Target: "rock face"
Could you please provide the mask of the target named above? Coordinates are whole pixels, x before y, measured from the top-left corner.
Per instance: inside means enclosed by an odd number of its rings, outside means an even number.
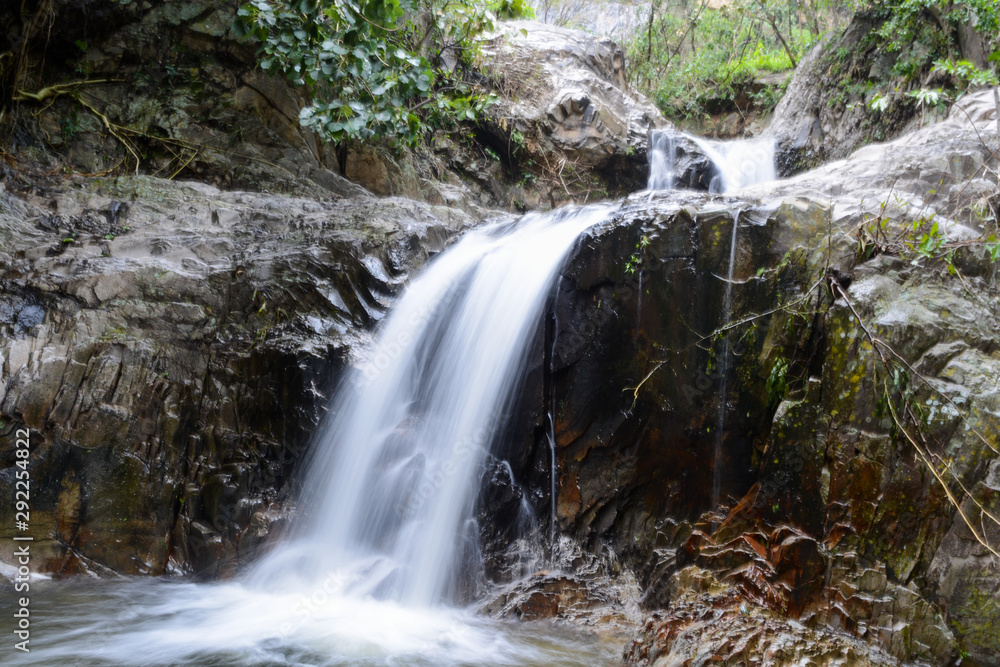
[[[14,429],[31,430],[32,524],[39,569],[62,574],[82,571],[157,574],[172,570],[218,574],[234,567],[236,557],[248,557],[279,516],[291,477],[322,414],[337,373],[409,275],[470,219],[464,214],[404,200],[364,198],[318,201],[220,190],[207,185],[136,177],[41,184],[26,199],[4,192],[0,201],[0,365],[0,418],[3,424],[2,461],[4,538],[13,530]],[[9,561],[13,542],[5,539],[0,558]]]
[[[609,39],[596,38],[581,32],[527,21],[501,23],[499,32],[482,47],[482,72],[499,94],[499,103],[488,113],[492,121],[490,131],[502,152],[523,163],[529,160],[551,176],[561,180],[568,191],[582,193],[590,189],[591,200],[644,188],[647,173],[645,158],[648,130],[666,126],[658,110],[638,93],[628,90],[623,49]]]
[[[916,128],[920,122],[920,111],[910,98],[889,92],[893,87],[905,89],[912,85],[909,80],[892,79],[897,54],[886,53],[881,48],[885,41],[874,34],[882,22],[873,12],[858,12],[843,32],[821,42],[802,60],[776,109],[767,132],[777,139],[780,151],[779,171],[787,175],[818,166],[827,161],[844,158],[865,144],[894,138]],[[885,110],[877,112],[867,108],[876,92],[886,93],[891,102]],[[916,59],[927,54],[927,46],[916,43],[902,49],[902,53],[913,53]],[[921,78],[920,85],[941,86],[928,75]]]
[[[32,63],[47,63],[38,80],[19,81],[24,90],[56,80],[86,77],[90,82],[33,108],[26,102],[3,118],[14,139],[2,202],[0,273],[0,431],[9,434],[22,425],[31,428],[39,459],[32,473],[45,482],[32,521],[53,539],[39,546],[43,570],[55,572],[220,572],[254,548],[280,516],[289,478],[350,349],[381,316],[396,288],[456,229],[526,196],[504,182],[503,165],[453,139],[442,138],[422,154],[391,155],[380,146],[330,151],[296,124],[302,97],[294,90],[255,69],[254,45],[236,37],[230,27],[238,3],[152,1],[144,6],[56,0],[51,26],[0,9],[6,39]],[[504,65],[544,63],[545,78],[534,81],[517,109],[530,142],[545,141],[545,155],[568,159],[559,179],[592,188],[598,169],[618,177],[617,160],[630,159],[630,176],[618,184],[629,191],[645,178],[645,127],[662,124],[652,107],[625,95],[622,49],[576,32],[530,24],[505,27],[512,40],[492,43]],[[163,179],[93,176],[120,168],[200,181],[179,185]],[[426,201],[376,200],[349,177],[382,196],[402,194]],[[0,503],[0,516],[10,516],[10,493]],[[51,177],[55,169],[89,176]],[[7,439],[3,464],[14,463]],[[13,468],[4,467],[4,483],[12,483]],[[39,24],[46,38],[31,41]],[[111,135],[102,118],[120,129]]]
[[[997,545],[995,476],[1000,414],[995,378],[998,322],[997,267],[982,244],[955,248],[950,270],[942,259],[946,246],[926,260],[917,249],[935,222],[951,243],[974,239],[989,224],[998,200],[990,142],[996,142],[991,100],[987,92],[967,98],[948,120],[886,145],[872,146],[814,172],[726,198],[676,192],[626,200],[613,219],[586,234],[563,273],[529,385],[526,421],[536,425],[535,448],[511,454],[513,475],[526,488],[546,489],[549,475],[546,421],[553,415],[558,456],[556,511],[560,529],[637,571],[649,609],[672,605],[671,578],[688,564],[709,570],[741,599],[822,632],[840,630],[873,643],[891,659],[946,664],[963,650],[984,664],[996,665],[995,637],[985,632],[996,620],[997,577],[986,545]],[[542,497],[540,516],[552,499]]]
[[[485,45],[477,71],[466,73],[500,98],[480,121],[460,124],[461,133],[440,131],[415,150],[374,143],[331,148],[297,124],[306,96],[279,77],[266,76],[257,66],[256,43],[236,36],[231,28],[239,2],[212,3],[154,0],[142,8],[131,2],[110,6],[90,0],[56,0],[52,15],[62,18],[38,33],[26,42],[27,71],[42,71],[44,79],[19,84],[30,93],[52,82],[86,78],[93,82],[79,89],[85,106],[66,93],[37,108],[37,114],[14,114],[7,131],[24,143],[43,145],[58,154],[50,166],[93,175],[123,167],[166,177],[192,178],[225,189],[278,192],[310,197],[358,195],[364,189],[381,196],[398,196],[459,208],[481,219],[493,209],[520,210],[554,206],[562,202],[628,194],[645,184],[646,130],[666,125],[656,108],[626,88],[624,53],[616,43],[577,31],[530,22],[498,23],[498,33]],[[17,52],[31,22],[0,9],[0,24],[10,32],[10,50]],[[107,132],[101,116],[122,129],[117,137]]]
[[[54,97],[34,115],[28,115],[24,103],[11,115],[16,149],[32,141],[58,154],[58,165],[72,172],[100,174],[122,165],[164,177],[180,175],[224,188],[289,192],[301,196],[358,195],[364,190],[343,177],[336,155],[299,127],[298,114],[303,98],[278,78],[268,77],[255,67],[254,44],[236,38],[231,28],[238,2],[209,3],[197,2],[104,3],[87,0],[56,0],[49,15],[19,19],[9,14],[0,14],[12,40],[25,40],[26,67],[61,81],[86,79],[91,82],[74,90],[81,102],[68,95]],[[120,128],[117,138],[107,132],[103,121],[95,111]],[[31,19],[44,28],[43,38],[31,37]],[[22,81],[19,85],[29,92],[33,84],[40,88],[49,81]]]
[[[628,664],[657,666],[718,664],[736,667],[750,664],[772,667],[812,664],[833,664],[857,667],[888,667],[898,664],[892,657],[865,642],[822,629],[812,629],[774,613],[765,607],[743,600],[734,587],[719,581],[709,572],[693,565],[677,572],[671,580],[672,607],[668,616],[654,614],[622,656]]]

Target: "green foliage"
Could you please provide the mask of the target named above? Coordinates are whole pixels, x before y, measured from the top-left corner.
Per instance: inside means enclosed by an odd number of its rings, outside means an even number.
[[[968,0],[959,4],[946,0],[864,0],[858,7],[868,12],[877,24],[877,28],[859,43],[852,55],[856,63],[878,62],[887,57],[893,57],[891,72],[867,75],[866,92],[876,88],[874,96],[868,95],[867,107],[874,112],[884,113],[891,107],[894,99],[914,103],[922,112],[933,106],[946,104],[956,93],[971,87],[997,84],[997,73],[988,69],[980,69],[963,58],[963,34],[970,25],[995,49],[1000,23],[1000,4],[993,0]],[[922,87],[906,91],[932,71],[951,75],[951,82],[942,89]],[[870,71],[867,64],[852,69],[857,73]]]
[[[766,382],[767,402],[768,409],[773,409],[781,402],[788,390],[788,378],[789,364],[787,359],[779,358],[772,367]]]
[[[490,8],[499,19],[531,19],[535,18],[535,9],[524,0],[493,0],[490,4]]]
[[[284,74],[294,85],[307,89],[313,100],[300,113],[300,122],[328,140],[339,141],[391,136],[414,144],[429,127],[474,119],[491,100],[444,66],[445,51],[466,55],[475,49],[477,36],[493,27],[494,15],[481,0],[373,0],[255,0],[239,8],[236,29],[260,41],[260,67],[267,72]],[[505,11],[518,12],[519,2],[505,4]]]
[[[944,91],[939,88],[934,89],[920,88],[906,93],[906,96],[914,100],[919,108],[924,108],[941,105],[946,102],[948,98]]]
[[[68,115],[61,118],[59,122],[61,134],[64,141],[69,142],[83,129],[75,108],[70,111]]]
[[[939,222],[934,214],[918,215],[904,227],[893,228],[885,212],[890,202],[884,201],[877,217],[866,216],[856,232],[858,241],[857,251],[860,259],[864,261],[878,254],[891,254],[909,260],[912,265],[928,267],[936,265],[946,270],[948,275],[958,275],[960,271],[956,265],[956,253],[983,250],[991,263],[1000,262],[1000,242],[997,235],[988,230],[997,229],[997,219],[992,207],[987,202],[972,208],[970,213],[978,218],[978,224],[984,230],[979,237],[960,241],[949,238],[944,225]],[[894,202],[901,207],[908,203],[896,197]],[[937,193],[932,190],[927,193],[932,199]]]
[[[762,74],[786,71],[822,36],[819,21],[806,21],[790,3],[773,0],[736,0],[717,9],[696,9],[689,15],[654,4],[654,20],[636,33],[626,46],[634,85],[647,94],[667,116],[678,119],[708,116],[713,105],[737,107],[736,100],[767,110],[775,105],[783,92],[783,87],[765,86],[757,92],[749,85]]]
[[[625,271],[627,275],[633,275],[641,266],[643,260],[644,250],[648,246],[650,241],[648,236],[643,235],[636,245],[635,251],[626,262]]]
[[[889,96],[878,93],[869,101],[868,105],[871,110],[878,112],[884,112],[889,107],[890,101]]]
[[[997,74],[991,71],[977,68],[974,64],[966,60],[953,61],[949,59],[935,61],[933,71],[942,72],[953,75],[961,83],[970,88],[1000,85]],[[990,56],[991,63],[1000,60],[1000,50]]]
[[[939,39],[950,45],[958,45],[957,30],[965,24],[973,22],[978,32],[984,35],[996,35],[1000,26],[1000,5],[994,0],[966,0],[956,3],[946,0],[871,0],[863,5],[885,20],[877,32],[878,37],[885,41],[886,48],[893,53],[907,50],[915,40],[933,38],[934,33],[939,33]],[[927,21],[928,16],[933,18],[933,24]]]

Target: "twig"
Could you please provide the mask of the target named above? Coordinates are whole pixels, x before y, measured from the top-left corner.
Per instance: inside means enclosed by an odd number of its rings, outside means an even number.
[[[105,79],[99,80],[84,80],[61,84],[57,84],[43,88],[36,92],[31,92],[23,90],[18,90],[12,98],[12,102],[41,102],[49,98],[53,98],[65,94],[69,94],[74,92],[80,87],[86,85],[98,85],[112,82],[117,80]]]
[[[981,536],[966,515],[959,502],[927,454],[901,421],[892,400],[887,400],[889,411],[896,426],[920,456],[942,488],[961,518],[976,540],[994,556],[1000,558],[1000,553],[986,541],[985,533]],[[867,337],[886,370],[890,369],[889,362],[883,350],[888,352],[904,366],[957,409],[960,416],[967,424],[969,423],[960,410],[950,399],[938,390],[923,376],[917,372],[890,346],[872,332],[858,313],[843,287],[834,281],[833,288],[838,291]],[[887,398],[890,394],[887,383],[888,371],[883,379],[883,387]],[[989,444],[981,434],[972,429],[975,434],[991,449],[996,452],[996,448]],[[909,414],[911,420],[916,424],[919,432],[919,423],[910,409]],[[963,484],[962,489],[969,495]]]

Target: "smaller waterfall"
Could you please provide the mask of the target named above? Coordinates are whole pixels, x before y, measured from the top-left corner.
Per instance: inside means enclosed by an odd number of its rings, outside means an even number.
[[[649,144],[649,152],[650,172],[647,184],[647,190],[662,190],[674,188],[676,176],[677,148],[675,136],[666,132],[655,131],[650,134]]]
[[[557,554],[557,504],[558,500],[557,489],[558,477],[556,431],[555,416],[556,412],[554,378],[553,367],[555,358],[559,327],[558,318],[558,307],[559,281],[556,282],[555,297],[552,309],[553,315],[553,330],[552,341],[549,352],[548,368],[551,402],[547,407],[548,426],[549,426],[548,438],[550,449],[550,515],[549,558],[550,564],[554,566]]]
[[[709,191],[715,193],[726,193],[754,184],[778,179],[775,164],[775,141],[769,138],[725,141],[714,141],[674,131],[655,131],[650,134],[649,153],[650,173],[647,184],[649,190],[671,189],[676,186],[680,153],[677,140],[685,139],[698,148],[713,164],[717,172],[709,187]]]

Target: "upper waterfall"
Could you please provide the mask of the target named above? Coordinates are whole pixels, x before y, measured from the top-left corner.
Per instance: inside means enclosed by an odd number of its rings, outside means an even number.
[[[708,186],[709,192],[720,193],[731,192],[746,186],[777,179],[775,160],[775,143],[773,139],[764,138],[724,141],[714,141],[674,131],[659,131],[650,132],[649,145],[649,160],[650,170],[647,186],[649,190],[669,189],[678,186],[679,139],[694,145],[711,161],[714,171]]]

